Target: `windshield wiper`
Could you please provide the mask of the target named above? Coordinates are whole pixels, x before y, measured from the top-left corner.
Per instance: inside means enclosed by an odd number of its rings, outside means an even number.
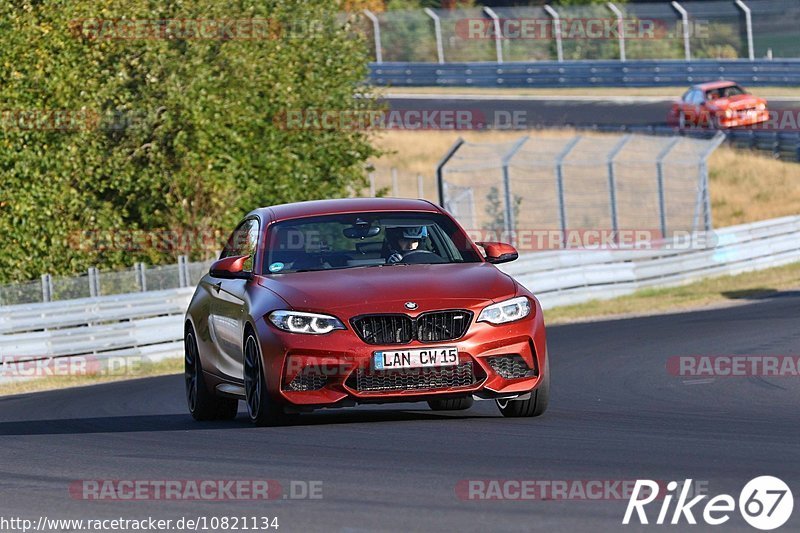
[[[360,267],[367,268],[377,267],[396,266],[406,266],[409,264],[403,263],[398,262],[396,263],[384,263],[365,265],[360,265]]]
[[[277,272],[280,273],[311,272],[316,272],[332,270],[352,269],[361,268],[386,267],[389,266],[409,266],[411,263],[404,263],[398,262],[396,263],[383,263],[364,265],[357,265],[337,267],[292,270],[284,272]]]
[[[290,273],[293,272],[315,272],[333,270],[337,270],[350,268],[352,267],[345,266],[343,267],[334,267],[320,268],[300,269],[288,271],[286,271]]]

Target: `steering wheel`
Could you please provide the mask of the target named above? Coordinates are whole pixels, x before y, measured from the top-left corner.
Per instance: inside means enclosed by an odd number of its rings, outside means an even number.
[[[446,261],[441,257],[439,255],[427,250],[414,250],[406,253],[400,263],[407,264],[424,264],[445,263]]]

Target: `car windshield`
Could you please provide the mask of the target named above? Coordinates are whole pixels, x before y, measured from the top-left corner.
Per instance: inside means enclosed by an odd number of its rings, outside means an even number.
[[[264,274],[280,274],[294,272],[416,264],[461,263],[472,263],[481,261],[464,232],[448,217],[438,213],[414,212],[366,212],[293,219],[272,224],[268,229]]]
[[[707,91],[706,96],[708,100],[714,100],[723,98],[727,98],[747,93],[740,86],[736,85],[732,85]]]

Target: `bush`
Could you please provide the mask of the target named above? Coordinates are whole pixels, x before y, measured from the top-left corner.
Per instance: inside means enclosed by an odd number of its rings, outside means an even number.
[[[79,235],[87,231],[165,230],[206,234],[222,231],[223,236],[244,213],[257,206],[346,195],[365,186],[364,165],[374,152],[364,131],[302,130],[281,127],[281,119],[290,109],[339,110],[375,107],[373,100],[353,98],[366,76],[366,47],[336,14],[336,4],[301,1],[181,2],[66,0],[52,2],[10,1],[0,6],[0,105],[3,115],[0,148],[1,191],[0,202],[0,283],[36,277],[41,273],[67,274],[95,265],[112,269],[137,262],[174,262],[175,253],[147,246],[135,252],[80,246]],[[268,20],[254,39],[187,38],[111,39],[113,30],[95,24],[100,19]]]

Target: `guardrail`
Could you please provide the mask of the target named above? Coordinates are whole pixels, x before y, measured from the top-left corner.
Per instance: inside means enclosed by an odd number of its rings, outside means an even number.
[[[608,299],[632,293],[645,288],[674,286],[717,275],[734,274],[788,264],[800,260],[800,216],[793,216],[720,229],[713,232],[718,244],[710,248],[677,251],[657,250],[614,250],[592,251],[586,250],[539,252],[524,255],[517,261],[502,268],[536,294],[545,308],[581,303],[594,299]]]
[[[75,356],[90,357],[99,365],[113,358],[138,358],[149,361],[157,361],[167,358],[180,356],[183,352],[183,323],[184,315],[194,289],[189,287],[165,290],[51,302],[0,307],[0,382],[26,377],[17,375],[7,376],[5,370],[7,365],[20,364],[25,361],[34,361]]]
[[[370,64],[370,82],[375,85],[401,87],[417,86],[482,87],[544,87],[630,87],[681,86],[722,79],[731,79],[748,86],[789,86],[800,85],[800,59],[740,60],[685,60],[579,61],[545,61],[506,63],[486,62],[437,64],[406,62]]]
[[[685,251],[648,250],[588,251],[566,250],[525,254],[517,261],[502,267],[537,295],[545,308],[584,302],[593,299],[606,299],[631,293],[643,288],[676,285],[714,275],[733,274],[800,261],[800,215],[721,229],[715,232],[717,244],[711,248]],[[182,352],[183,316],[193,292],[192,288],[176,289],[52,302],[0,307],[0,363],[8,358],[33,360],[90,355],[98,359],[117,357],[139,357],[152,360],[181,356]],[[5,379],[0,364],[0,381]]]
[[[730,129],[723,130],[727,143],[737,148],[756,150],[768,153],[777,158],[788,161],[800,162],[800,131],[784,131],[749,129]],[[683,129],[670,126],[624,125],[569,124],[564,124],[564,128],[572,128],[580,130],[587,130],[607,132],[623,132],[659,135],[681,135],[699,138],[710,138],[717,133],[713,130]]]

